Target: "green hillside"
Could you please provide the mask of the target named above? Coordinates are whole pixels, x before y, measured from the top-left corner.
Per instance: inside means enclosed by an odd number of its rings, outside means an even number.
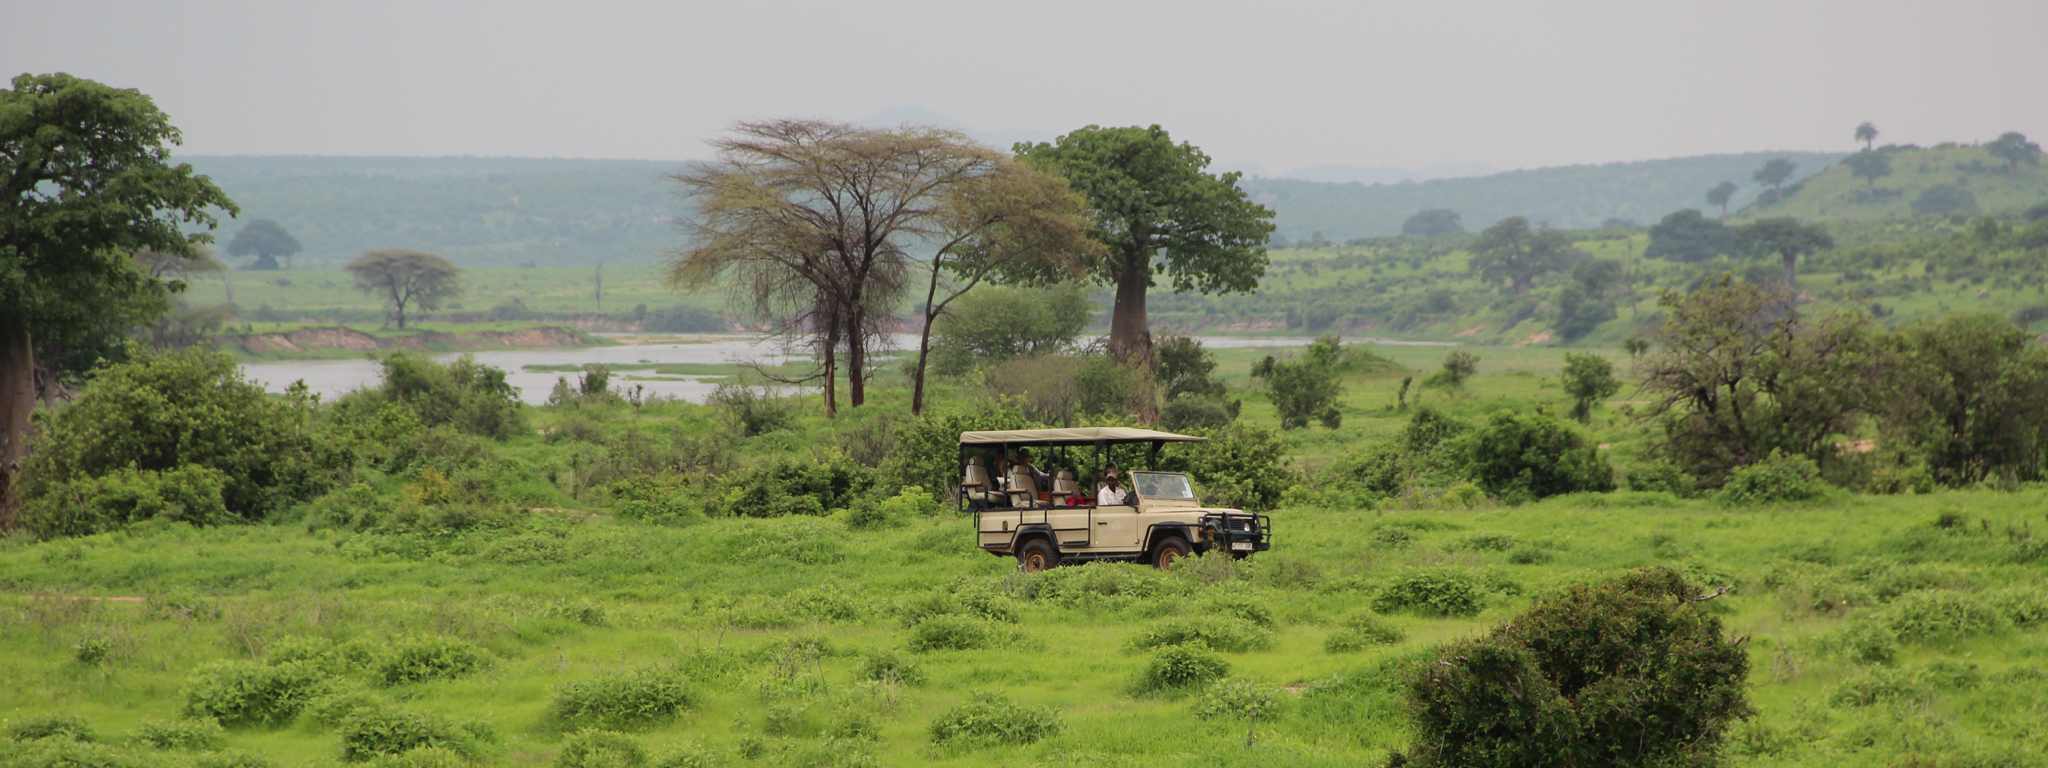
[[[1875,197],[1868,192],[1873,185],[1838,163],[1788,188],[1784,201],[1773,204],[1763,200],[1742,209],[1738,218],[1790,216],[1804,220],[1905,218],[1914,215],[1914,203],[1938,185],[1950,185],[1974,197],[1975,207],[1962,212],[2009,213],[2048,202],[2048,167],[2020,165],[2014,173],[2008,173],[2005,163],[1977,145],[1944,144],[1929,148],[1889,146],[1876,150],[1890,158],[1891,175],[1874,180]]]

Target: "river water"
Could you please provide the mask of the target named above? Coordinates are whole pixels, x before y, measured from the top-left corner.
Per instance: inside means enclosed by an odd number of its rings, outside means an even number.
[[[755,336],[698,336],[685,343],[635,344],[615,346],[473,352],[478,362],[506,370],[511,384],[519,389],[524,402],[537,405],[545,402],[559,376],[569,376],[573,384],[575,374],[529,371],[524,367],[595,364],[719,364],[757,361],[772,365],[783,358],[778,345]],[[277,393],[301,379],[328,402],[351,390],[379,384],[381,364],[369,359],[252,362],[243,364],[245,375]],[[717,386],[704,380],[718,376],[683,376],[664,374],[657,379],[626,381],[622,377],[653,375],[652,371],[614,372],[613,387],[643,385],[648,392],[701,403]],[[1208,348],[1305,346],[1313,340],[1305,337],[1215,337],[1197,337]],[[902,333],[894,341],[897,349],[915,349],[917,336]],[[1436,344],[1375,339],[1358,339],[1381,344]],[[457,352],[435,356],[443,360],[455,359]]]

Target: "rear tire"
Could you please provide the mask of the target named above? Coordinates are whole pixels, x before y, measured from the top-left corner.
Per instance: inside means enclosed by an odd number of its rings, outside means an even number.
[[[1159,570],[1171,570],[1175,561],[1190,554],[1191,548],[1187,541],[1177,536],[1164,538],[1154,549],[1151,558],[1152,565]]]
[[[1045,571],[1057,566],[1058,562],[1058,555],[1044,539],[1034,539],[1027,542],[1019,549],[1016,557],[1020,570],[1026,573],[1035,573]]]

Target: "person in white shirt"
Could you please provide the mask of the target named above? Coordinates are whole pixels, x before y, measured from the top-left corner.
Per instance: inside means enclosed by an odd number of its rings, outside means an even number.
[[[1126,495],[1118,486],[1117,468],[1113,463],[1105,470],[1103,482],[1099,486],[1097,501],[1097,506],[1116,506],[1125,504]]]

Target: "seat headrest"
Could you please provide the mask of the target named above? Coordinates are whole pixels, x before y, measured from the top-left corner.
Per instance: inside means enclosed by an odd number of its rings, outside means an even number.
[[[1072,480],[1076,477],[1071,470],[1065,469],[1061,469],[1054,475],[1057,479]]]
[[[983,458],[978,456],[970,457],[967,465],[979,467],[984,465]]]

